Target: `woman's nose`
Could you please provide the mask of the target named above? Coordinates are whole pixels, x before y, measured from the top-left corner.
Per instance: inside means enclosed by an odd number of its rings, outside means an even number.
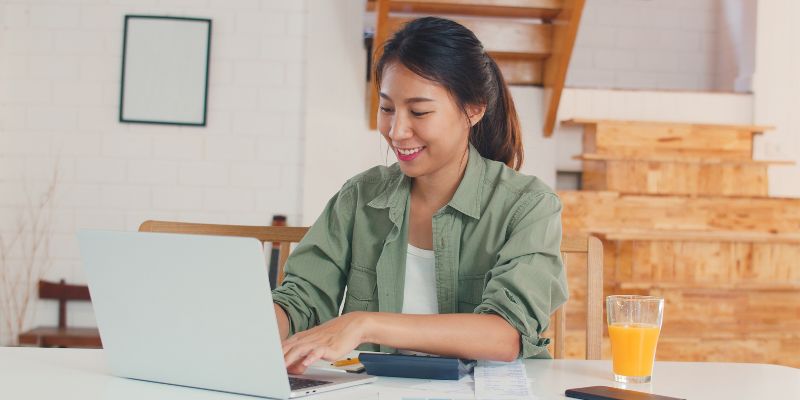
[[[410,125],[405,118],[397,114],[394,119],[390,130],[389,135],[392,139],[396,141],[408,138],[408,137],[412,136]]]

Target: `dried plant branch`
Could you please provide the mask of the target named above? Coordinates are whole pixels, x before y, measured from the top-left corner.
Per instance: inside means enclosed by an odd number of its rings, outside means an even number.
[[[44,192],[35,201],[25,180],[23,181],[26,203],[26,209],[18,216],[16,227],[11,236],[6,239],[0,231],[0,304],[2,311],[3,326],[11,338],[12,344],[16,342],[18,335],[24,328],[29,318],[28,311],[35,299],[36,284],[49,270],[51,263],[49,252],[55,194],[59,178],[59,163],[57,159],[53,174]],[[14,250],[19,250],[22,259],[16,261],[13,256]]]

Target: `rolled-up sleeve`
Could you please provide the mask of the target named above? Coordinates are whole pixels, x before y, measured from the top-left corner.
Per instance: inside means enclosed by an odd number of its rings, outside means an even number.
[[[290,321],[290,335],[311,328],[337,316],[349,270],[351,254],[350,244],[353,232],[353,220],[355,204],[355,187],[347,182],[336,195],[330,199],[322,213],[302,240],[292,252],[285,265],[285,276],[281,285],[272,291],[273,301],[286,311]]]
[[[567,300],[568,294],[565,272],[560,252],[561,235],[561,201],[554,193],[530,193],[520,199],[509,224],[509,237],[499,252],[497,262],[486,276],[481,304],[475,309],[475,313],[490,313],[499,315],[520,332],[520,356],[522,358],[550,358],[546,349],[549,339],[540,337],[549,324],[550,315]]]

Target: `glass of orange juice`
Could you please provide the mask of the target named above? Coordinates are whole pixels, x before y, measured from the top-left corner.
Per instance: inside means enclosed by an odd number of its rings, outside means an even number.
[[[613,363],[614,380],[623,383],[645,383],[650,382],[663,315],[664,301],[662,297],[629,295],[614,295],[606,297],[606,308]]]

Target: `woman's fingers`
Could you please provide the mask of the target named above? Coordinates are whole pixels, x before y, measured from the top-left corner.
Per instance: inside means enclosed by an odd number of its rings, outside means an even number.
[[[296,334],[282,342],[282,349],[287,369],[292,373],[303,373],[308,366],[320,359],[332,361],[352,350],[359,345],[360,335],[348,328],[353,318],[349,316],[342,316],[334,319],[323,324]]]
[[[313,349],[303,358],[302,362],[303,366],[308,367],[313,363],[321,358],[325,354],[326,350],[322,347],[318,347]]]
[[[285,359],[287,370],[292,374],[303,374],[309,366],[319,359],[326,353],[326,349],[322,347],[298,346],[295,351],[290,352]]]
[[[314,347],[309,345],[299,345],[295,346],[284,354],[285,363],[287,367],[294,365],[298,360],[306,355]]]

